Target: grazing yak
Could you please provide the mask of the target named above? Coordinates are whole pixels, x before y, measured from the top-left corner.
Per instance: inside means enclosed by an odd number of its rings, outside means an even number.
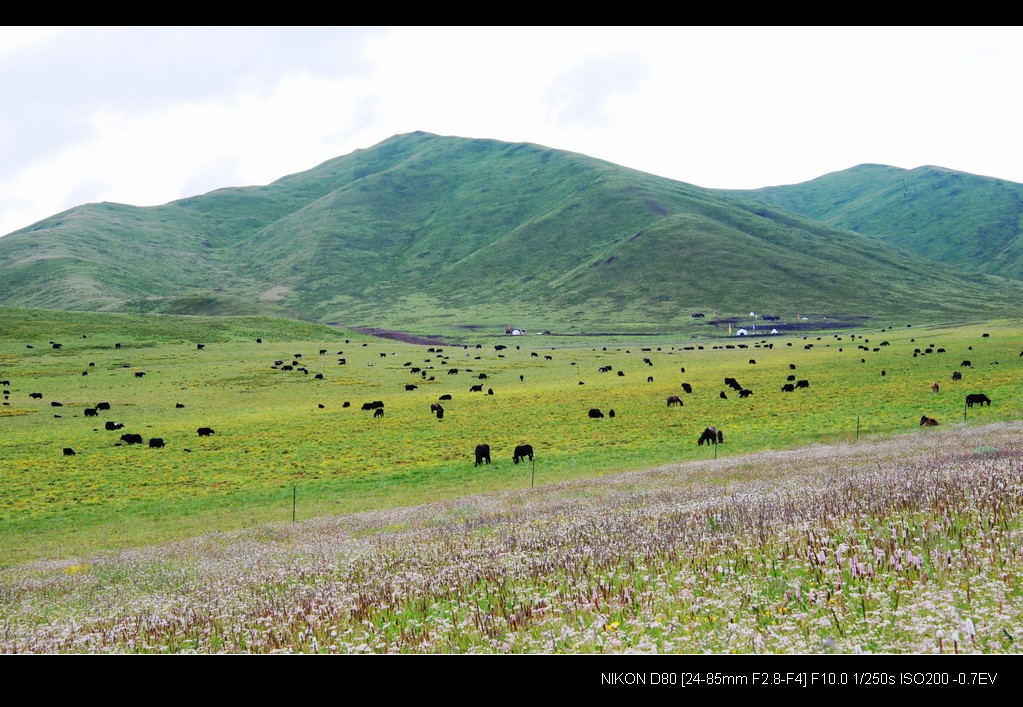
[[[686,382],[682,382],[681,386],[685,393],[690,394],[692,394],[692,385]]]
[[[430,407],[432,413],[436,415],[437,419],[442,419],[444,414],[444,408],[438,403],[433,403]]]
[[[148,444],[149,448],[161,448],[165,447],[165,443],[163,438],[150,438]]]
[[[952,381],[958,381],[962,380],[962,373],[959,371],[954,371],[951,376]]]
[[[926,416],[921,416],[920,423],[921,426],[936,426],[939,424],[937,420],[933,418]]]
[[[475,462],[474,466],[478,466],[484,463],[491,464],[490,447],[488,444],[478,444],[475,448]]]
[[[604,416],[603,412],[596,408],[591,408],[588,412],[588,417],[591,419],[596,419],[603,418]]]
[[[374,413],[374,418],[381,417],[385,416],[384,415],[384,410],[383,406],[375,408]]]
[[[479,385],[472,385],[469,390],[469,392],[482,392],[483,388],[482,384],[477,384]]]
[[[723,442],[723,433],[719,431],[713,426],[707,426],[705,429],[697,440],[699,446],[702,446],[705,442],[709,444],[717,444]]]
[[[533,461],[534,457],[534,451],[531,445],[527,444],[515,446],[513,457],[513,462],[516,464],[528,457],[529,461]]]
[[[76,453],[72,448],[68,447],[64,448],[63,449],[63,455],[66,456],[74,456]]]
[[[123,423],[116,422],[112,421],[107,421],[105,424],[105,429],[108,431],[114,431],[120,429],[124,427]]]
[[[667,397],[667,406],[669,407],[673,405],[677,405],[682,406],[684,405],[680,397],[676,395],[671,395]]]
[[[978,404],[981,406],[986,405],[990,406],[991,400],[984,394],[968,394],[966,397],[966,407],[972,408],[974,404]]]
[[[197,433],[199,437],[208,436],[214,434],[214,430],[209,427],[201,427],[197,429]]]
[[[141,444],[143,441],[142,435],[134,433],[126,433],[121,435],[120,440],[126,444]]]
[[[88,417],[93,416],[97,416],[98,412],[96,408],[84,408],[84,416]]]

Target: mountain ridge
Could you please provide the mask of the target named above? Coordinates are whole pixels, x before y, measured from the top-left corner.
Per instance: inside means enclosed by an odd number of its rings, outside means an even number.
[[[1023,184],[929,165],[907,170],[864,163],[843,172],[832,173],[801,184],[730,192],[802,214],[830,225],[873,236],[932,260],[966,271],[1023,279]]]
[[[400,135],[261,186],[230,187],[148,208],[106,203],[77,206],[0,239],[0,255],[8,265],[0,276],[0,305],[100,311],[264,314],[428,334],[479,325],[571,329],[614,327],[641,330],[692,325],[691,312],[781,311],[790,321],[798,314],[839,317],[984,317],[1013,313],[1023,299],[1023,282],[924,260],[918,254],[885,239],[807,217],[822,208],[822,218],[834,218],[835,202],[898,180],[898,169],[865,165],[796,187],[748,191],[706,189],[541,145],[441,136],[416,131]]]

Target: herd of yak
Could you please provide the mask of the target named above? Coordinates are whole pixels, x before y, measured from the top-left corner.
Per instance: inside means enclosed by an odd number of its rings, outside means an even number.
[[[709,444],[717,445],[724,442],[723,432],[714,426],[707,426],[696,440],[698,445]],[[297,360],[302,354],[294,354],[295,359],[289,365],[282,359],[274,361],[272,368],[284,371],[297,371],[309,374],[308,369]],[[474,448],[475,466],[491,463],[491,450],[489,444],[479,444]],[[534,461],[534,448],[528,444],[520,444],[514,448],[513,461],[516,464],[526,459]],[[790,374],[782,388],[782,392],[793,392],[799,388],[809,388],[809,380],[796,380],[795,374]],[[967,407],[990,405],[991,401],[986,394],[973,393],[966,396],[965,402]],[[736,391],[741,399],[753,395],[752,391],[744,387],[733,377],[724,378],[725,385]],[[119,444],[134,445],[146,442],[140,434],[126,432],[121,435]],[[384,403],[380,401],[372,401],[362,404],[362,410],[372,410],[375,417],[384,417]],[[84,416],[89,417],[97,416],[103,411],[110,411],[110,402],[99,402],[95,406],[84,409]],[[408,362],[404,365],[413,373],[420,373],[424,380],[436,380],[433,376],[427,377],[427,371]],[[0,380],[0,384],[3,388],[4,405],[9,405],[10,387],[10,380]],[[438,401],[430,405],[430,413],[443,420],[444,409]],[[148,446],[155,449],[165,447],[165,440],[159,436],[148,439]],[[672,394],[668,396],[666,402],[668,407],[684,405],[681,396]],[[939,421],[924,414],[920,420],[920,426],[937,426]],[[123,422],[106,421],[105,430],[112,431],[123,429]],[[587,416],[592,419],[605,418],[604,412],[597,408],[590,408]],[[195,431],[200,438],[214,434],[211,427],[200,427]],[[71,447],[65,447],[62,452],[66,456],[73,456],[77,453]],[[690,383],[682,383],[681,387],[685,393],[693,393]],[[482,384],[475,384],[470,388],[470,392],[482,392]],[[962,380],[962,374],[958,370],[952,374],[952,380]],[[29,395],[34,399],[43,399],[42,393],[34,392]],[[428,352],[441,354],[443,349],[431,347]],[[597,369],[601,372],[608,372],[613,369],[610,365]],[[406,384],[405,390],[414,390],[418,387],[413,384]],[[448,369],[449,376],[458,373],[458,368]],[[49,404],[54,407],[62,407],[61,402],[53,401]],[[137,370],[134,377],[141,378],[146,374]],[[615,410],[609,410],[607,417],[615,418]],[[345,365],[346,358],[338,358],[338,365]],[[451,395],[441,395],[440,400],[451,400]],[[938,392],[939,387],[936,382],[931,385],[934,392]],[[506,349],[505,345],[498,345],[494,347],[498,351]],[[728,399],[724,390],[719,393],[722,399]],[[480,373],[477,377],[481,380],[486,379],[486,374]],[[649,358],[643,358],[644,363],[654,365]],[[60,344],[51,341],[54,349],[60,348]],[[972,364],[968,361],[963,361],[961,365],[967,367]],[[345,401],[343,407],[350,407],[350,402]],[[320,349],[320,355],[327,353],[326,349]],[[198,349],[206,348],[203,344],[197,344]],[[315,374],[315,378],[322,379],[322,374]],[[493,395],[493,389],[488,389],[487,394]],[[795,370],[795,365],[790,363],[790,369]],[[175,407],[185,407],[180,402]],[[534,351],[530,356],[539,357]],[[262,339],[257,339],[257,343],[262,343]],[[749,359],[752,365],[756,360]],[[881,371],[881,375],[885,376],[885,371]],[[653,382],[651,376],[647,382]],[[617,375],[624,375],[621,370]],[[382,358],[388,354],[381,353]],[[550,360],[549,354],[545,359]],[[482,347],[476,344],[477,349]]]

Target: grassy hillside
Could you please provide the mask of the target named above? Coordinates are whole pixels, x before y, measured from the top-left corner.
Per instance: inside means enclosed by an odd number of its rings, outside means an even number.
[[[965,271],[993,274],[1019,279],[1023,278],[1023,184],[931,166],[908,170],[876,165],[861,165],[852,169],[834,173],[801,184],[728,192],[762,201],[830,225],[871,235],[932,260]]]
[[[922,415],[938,418],[943,426],[1017,420],[1023,410],[1019,321],[923,327],[894,321],[890,326],[804,336],[687,338],[657,337],[483,336],[462,346],[408,344],[310,324],[253,318],[212,318],[3,311],[0,356],[5,436],[0,441],[0,538],[0,565],[145,545],[217,531],[330,514],[403,506],[493,491],[518,489],[673,463],[896,433],[927,433],[918,423]],[[535,464],[512,464],[512,448],[526,441],[537,449]],[[708,424],[725,433],[721,447],[697,446],[696,439]],[[492,445],[493,464],[474,468],[473,448],[481,442]],[[965,394],[986,392],[993,405],[964,408]],[[723,382],[734,376],[753,394],[743,399]],[[781,390],[790,375],[810,385],[790,393]],[[361,408],[364,402],[385,402],[383,418]],[[142,434],[144,445],[123,444],[124,433]],[[109,411],[86,415],[99,401],[111,403]],[[681,395],[683,406],[667,406],[668,395]],[[164,448],[147,448],[154,436],[165,440]],[[216,434],[199,438],[197,428],[209,426]],[[442,419],[430,411],[435,402],[445,407]],[[588,409],[599,408],[605,417],[590,420]]]
[[[0,307],[0,342],[13,347],[20,345],[47,348],[55,341],[74,350],[108,350],[118,342],[140,341],[152,346],[167,344],[240,341],[251,342],[263,337],[266,341],[299,341],[331,338],[341,336],[370,340],[354,333],[315,323],[261,316],[210,316],[142,315],[122,313],[96,313],[20,308]]]
[[[1015,316],[1023,299],[1023,284],[994,277],[964,276],[960,267],[944,268],[880,241],[721,191],[703,189],[542,146],[409,133],[264,186],[224,189],[161,206],[140,208],[111,204],[84,205],[0,239],[0,304],[58,309],[208,314],[260,314],[457,337],[481,327],[501,331],[507,324],[532,330],[661,332],[692,327],[691,312],[717,312],[721,317],[772,310],[793,323],[796,313],[815,319],[883,318],[900,315],[945,319]]]

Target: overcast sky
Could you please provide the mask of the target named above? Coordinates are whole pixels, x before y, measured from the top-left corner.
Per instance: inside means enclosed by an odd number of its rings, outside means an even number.
[[[868,162],[907,168],[934,165],[1023,183],[1023,28],[1015,27],[797,27],[456,27],[199,27],[2,27],[0,43],[0,235],[8,233],[81,203],[108,201],[149,207],[223,187],[265,184],[399,134],[419,130],[444,135],[532,143],[583,154],[672,179],[712,188],[749,188],[798,183]]]

